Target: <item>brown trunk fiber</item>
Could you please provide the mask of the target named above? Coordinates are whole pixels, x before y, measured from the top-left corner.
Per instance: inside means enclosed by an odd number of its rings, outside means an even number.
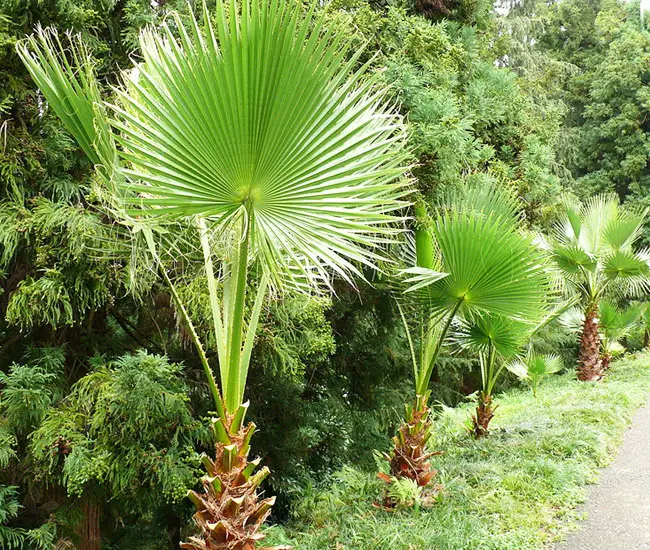
[[[425,17],[430,18],[447,15],[450,13],[451,4],[451,0],[415,0],[415,7],[417,11],[425,16]]]
[[[650,331],[649,329],[645,329],[644,334],[644,348],[649,348],[650,350]]]
[[[427,453],[427,443],[432,434],[432,422],[430,416],[430,411],[425,398],[418,396],[415,407],[408,411],[407,418],[399,429],[397,435],[392,439],[395,445],[390,462],[390,469],[391,475],[397,478],[408,478],[414,480],[421,486],[426,486],[437,473],[432,468],[429,460],[432,455]]]
[[[597,309],[595,306],[586,316],[580,341],[580,347],[577,373],[579,380],[586,381],[593,381],[602,379],[603,373],[602,365],[600,359],[600,338],[598,330],[597,315]]]
[[[270,513],[276,497],[261,499],[258,490],[259,486],[269,473],[268,467],[261,468],[257,473],[253,473],[261,460],[248,461],[250,440],[255,430],[255,424],[249,423],[244,429],[236,426],[236,415],[228,415],[227,420],[213,419],[213,424],[218,441],[214,460],[204,455],[202,460],[208,474],[201,479],[203,490],[200,494],[191,490],[189,497],[198,509],[193,519],[200,531],[199,535],[190,537],[188,542],[182,543],[180,547],[187,550],[255,550],[257,543],[265,537],[260,531],[261,526]],[[241,426],[242,414],[238,424]]]
[[[390,465],[390,477],[380,473],[379,477],[388,483],[392,483],[395,478],[400,479],[407,478],[413,480],[421,487],[428,489],[424,502],[436,500],[435,499],[440,490],[439,486],[432,483],[437,473],[430,463],[430,457],[441,453],[431,453],[427,451],[427,444],[432,435],[432,428],[431,411],[427,404],[428,395],[426,396],[417,396],[414,408],[407,405],[407,413],[405,421],[398,430],[397,434],[393,437],[394,447],[391,454],[384,454]],[[385,508],[394,508],[395,504],[387,495],[384,500]]]
[[[601,358],[601,368],[603,373],[607,371],[609,369],[611,361],[612,358],[610,354],[606,353],[604,353]]]
[[[481,438],[489,436],[489,425],[495,413],[497,407],[492,407],[492,396],[481,392],[475,414],[472,417],[473,428],[472,433],[475,438]]]
[[[83,495],[81,504],[83,517],[81,526],[79,550],[101,550],[101,545],[100,521],[101,511],[100,506],[92,496],[88,495]]]

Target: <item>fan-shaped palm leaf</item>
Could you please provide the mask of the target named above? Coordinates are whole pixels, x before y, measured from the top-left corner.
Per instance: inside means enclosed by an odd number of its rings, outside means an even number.
[[[162,33],[147,30],[142,39],[143,61],[119,94],[120,106],[112,106],[118,117],[113,122],[123,146],[121,156],[132,165],[126,172],[131,189],[147,197],[134,196],[133,204],[143,204],[150,215],[202,215],[214,222],[227,225],[242,217],[250,227],[251,245],[261,256],[264,266],[274,277],[290,263],[305,270],[302,258],[321,275],[333,270],[344,276],[360,273],[354,262],[370,264],[377,257],[374,249],[391,235],[388,223],[396,221],[395,211],[404,205],[397,199],[406,192],[396,178],[404,173],[404,133],[398,116],[386,103],[383,90],[375,88],[376,78],[364,78],[365,67],[348,77],[359,53],[346,60],[347,49],[344,37],[332,38],[320,18],[300,17],[292,2],[243,2],[241,18],[231,13],[229,26],[222,2],[218,2],[219,22],[214,28],[206,17],[206,36],[195,23],[186,30],[178,19],[181,37],[178,41],[167,26]]]
[[[533,237],[521,234],[517,226],[501,218],[470,211],[455,211],[438,217],[434,222],[431,231],[440,253],[440,263],[437,270],[450,275],[430,282],[427,287],[428,299],[425,305],[434,315],[442,316],[455,311],[465,318],[481,312],[521,320],[537,316],[544,303],[544,297],[549,291],[550,281],[543,253],[533,243]]]
[[[462,348],[477,355],[494,352],[502,358],[507,359],[517,354],[525,342],[530,336],[532,325],[500,316],[484,315],[475,316],[472,320],[462,322],[461,326],[453,336],[453,341]]]
[[[522,380],[527,380],[530,385],[534,395],[536,395],[539,385],[544,378],[561,371],[563,367],[563,363],[560,357],[556,354],[541,354],[531,351],[528,355],[517,359],[506,364],[506,368]]]

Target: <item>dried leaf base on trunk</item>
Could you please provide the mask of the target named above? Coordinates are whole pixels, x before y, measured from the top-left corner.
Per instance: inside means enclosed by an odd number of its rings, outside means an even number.
[[[495,412],[498,406],[492,406],[492,396],[481,392],[475,414],[472,417],[472,433],[475,438],[481,438],[489,436],[489,425],[495,414]]]
[[[194,519],[200,533],[179,546],[186,550],[254,550],[258,541],[264,538],[260,530],[275,501],[275,497],[261,499],[258,493],[259,486],[269,473],[269,469],[265,467],[256,472],[260,459],[249,461],[250,440],[255,431],[255,424],[249,423],[244,429],[242,425],[247,403],[235,415],[228,415],[226,420],[219,418],[213,419],[213,425],[218,441],[214,460],[204,455],[203,460],[207,473],[201,480],[203,487],[202,495],[192,490],[188,495],[196,507]]]
[[[601,355],[600,361],[601,369],[603,374],[609,369],[611,362],[612,357],[610,353],[605,353]]]
[[[600,336],[598,331],[597,310],[595,307],[593,310],[587,313],[584,323],[580,343],[577,378],[582,381],[597,381],[603,378],[603,368],[600,359]]]
[[[433,503],[441,491],[441,486],[432,483],[437,473],[430,463],[431,457],[442,453],[432,453],[427,451],[427,445],[433,433],[431,411],[427,404],[429,394],[422,396],[417,396],[415,406],[406,405],[406,418],[393,439],[394,447],[392,453],[383,455],[390,461],[390,476],[380,474],[379,477],[390,484],[393,478],[402,479],[407,478],[412,480],[425,489],[423,493],[423,502]],[[384,508],[395,508],[395,503],[386,495],[384,499]]]

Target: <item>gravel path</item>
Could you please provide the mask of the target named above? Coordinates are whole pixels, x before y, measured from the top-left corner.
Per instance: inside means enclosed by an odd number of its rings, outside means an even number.
[[[650,549],[650,403],[636,414],[632,427],[626,434],[618,455],[612,464],[603,471],[600,483],[590,488],[583,510],[588,514],[586,521],[582,523],[579,530],[570,535],[566,543],[554,545],[554,550],[627,550]]]

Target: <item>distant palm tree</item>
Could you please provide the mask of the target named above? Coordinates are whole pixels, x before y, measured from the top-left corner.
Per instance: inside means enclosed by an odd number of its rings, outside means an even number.
[[[527,354],[512,361],[505,365],[507,369],[521,379],[526,381],[530,386],[534,397],[536,397],[540,385],[543,379],[553,374],[560,372],[563,368],[563,363],[561,357],[556,354],[539,354],[530,349]]]
[[[636,250],[635,245],[640,238],[647,211],[632,212],[622,209],[617,195],[597,195],[583,203],[567,203],[563,217],[555,226],[548,244],[548,248],[557,266],[566,280],[570,291],[579,294],[584,318],[580,339],[578,367],[578,378],[585,381],[601,379],[604,371],[600,356],[600,339],[598,321],[598,305],[606,297],[630,297],[646,292],[650,287],[650,252],[646,249]]]
[[[269,513],[275,498],[258,499],[257,489],[268,473],[267,467],[255,472],[260,460],[247,460],[255,425],[243,423],[248,405],[243,398],[259,315],[269,287],[306,291],[330,287],[332,275],[351,281],[382,257],[381,248],[396,235],[408,187],[403,179],[406,143],[404,126],[366,65],[355,71],[360,52],[349,53],[351,37],[334,34],[315,13],[315,0],[305,16],[298,0],[244,0],[240,12],[233,1],[229,10],[218,0],[214,25],[211,14],[204,10],[202,22],[190,17],[188,25],[179,16],[159,27],[143,30],[140,40],[142,62],[125,73],[113,103],[103,101],[88,53],[77,39],[66,49],[53,31],[43,31],[18,46],[18,52],[47,100],[95,165],[112,198],[113,211],[136,230],[144,233],[154,257],[159,258],[153,228],[172,219],[196,227],[204,256],[219,367],[219,386],[190,319],[166,270],[159,265],[195,342],[215,404],[216,456],[202,459],[208,474],[202,479],[203,493],[190,492],[201,534],[181,546],[188,549],[251,550],[263,536],[258,530]],[[215,258],[213,243],[217,239],[226,246],[222,257]],[[252,266],[258,267],[258,284],[250,287]],[[251,308],[246,307],[247,290],[254,293]]]

